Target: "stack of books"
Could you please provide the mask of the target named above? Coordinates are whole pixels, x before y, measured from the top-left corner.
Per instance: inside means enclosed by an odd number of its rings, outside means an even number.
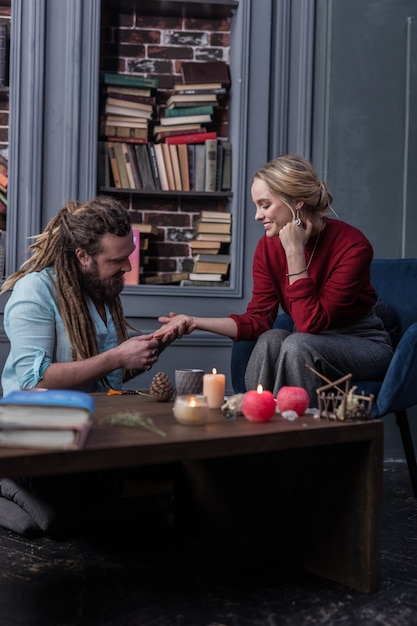
[[[155,90],[158,86],[158,79],[112,73],[102,73],[101,78],[103,108],[101,118],[101,134],[105,136],[129,137],[148,140],[149,121],[154,117],[156,100]]]
[[[193,267],[193,271],[189,273],[188,281],[181,283],[184,285],[202,285],[214,283],[223,284],[227,279],[230,267],[231,259],[230,255],[226,252],[227,246],[231,240],[232,224],[231,213],[223,211],[210,211],[202,210],[195,226],[195,230],[193,238],[190,242],[191,253],[194,259]]]
[[[173,91],[167,100],[164,114],[153,128],[153,137],[155,145],[162,144],[161,148],[157,148],[163,155],[167,183],[167,189],[187,191],[231,191],[231,142],[221,140],[213,124],[213,117],[215,110],[219,105],[219,99],[228,92],[230,85],[229,69],[225,62],[217,61],[215,62],[183,62],[182,69],[183,83],[174,85]],[[223,164],[224,160],[226,173],[223,177]]]
[[[110,73],[101,73],[101,80],[103,95],[103,106],[100,122],[100,134],[102,139],[99,145],[99,154],[107,151],[109,168],[104,170],[102,185],[111,187],[133,189],[155,189],[147,186],[147,180],[143,181],[137,166],[138,156],[137,157],[138,146],[148,143],[150,123],[154,116],[156,101],[155,90],[158,85],[157,79]]]
[[[92,425],[95,401],[91,395],[80,391],[54,389],[56,390],[20,390],[12,392],[0,400],[0,445],[33,448],[79,448],[84,445]]]

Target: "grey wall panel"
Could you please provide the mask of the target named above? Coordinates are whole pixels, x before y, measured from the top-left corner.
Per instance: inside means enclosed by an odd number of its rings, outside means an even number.
[[[355,225],[365,232],[374,246],[376,256],[385,257],[415,256],[417,251],[415,208],[415,193],[409,193],[414,184],[417,162],[417,138],[415,116],[410,105],[415,102],[416,64],[411,52],[415,39],[415,23],[411,18],[416,12],[416,0],[369,1],[361,0],[323,2],[319,0],[317,30],[318,72],[314,134],[315,138],[315,159],[325,176],[334,196],[334,207],[341,218]],[[414,230],[414,237],[410,238],[410,230]],[[404,235],[407,230],[407,242]]]

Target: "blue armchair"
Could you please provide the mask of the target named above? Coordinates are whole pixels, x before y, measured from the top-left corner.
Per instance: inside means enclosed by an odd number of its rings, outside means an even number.
[[[407,414],[407,409],[417,405],[417,259],[374,259],[371,268],[372,282],[380,299],[397,315],[397,345],[389,368],[383,381],[353,381],[360,391],[367,394],[373,393],[376,398],[373,409],[373,416],[378,419],[390,414],[395,414],[401,437],[414,494],[417,499],[417,462]],[[251,341],[233,342],[231,361],[231,374],[234,393],[246,392],[244,377],[248,360],[255,343]],[[274,327],[291,330],[293,326],[292,319],[287,315],[282,313],[277,316]]]

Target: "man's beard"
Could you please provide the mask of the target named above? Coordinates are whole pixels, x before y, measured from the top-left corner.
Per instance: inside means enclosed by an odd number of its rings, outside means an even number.
[[[119,296],[124,286],[123,274],[114,276],[104,280],[99,278],[96,264],[94,263],[91,270],[86,269],[85,272],[80,272],[79,276],[82,289],[86,291],[92,299],[102,302],[111,302]]]

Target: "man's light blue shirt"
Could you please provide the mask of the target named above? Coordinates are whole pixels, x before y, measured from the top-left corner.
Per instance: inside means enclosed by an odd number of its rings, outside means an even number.
[[[63,322],[58,309],[54,270],[51,267],[38,272],[30,273],[17,281],[4,310],[4,328],[11,345],[10,351],[1,376],[4,396],[13,390],[34,388],[42,379],[46,368],[52,363],[73,361],[71,349]],[[95,327],[96,337],[99,354],[120,344],[108,306],[105,306],[107,323],[104,323],[91,299],[86,296],[86,302]],[[123,382],[123,371],[119,369],[107,374],[107,380],[112,388],[121,390]],[[89,392],[104,391],[108,389],[104,382],[100,382],[83,390]]]

